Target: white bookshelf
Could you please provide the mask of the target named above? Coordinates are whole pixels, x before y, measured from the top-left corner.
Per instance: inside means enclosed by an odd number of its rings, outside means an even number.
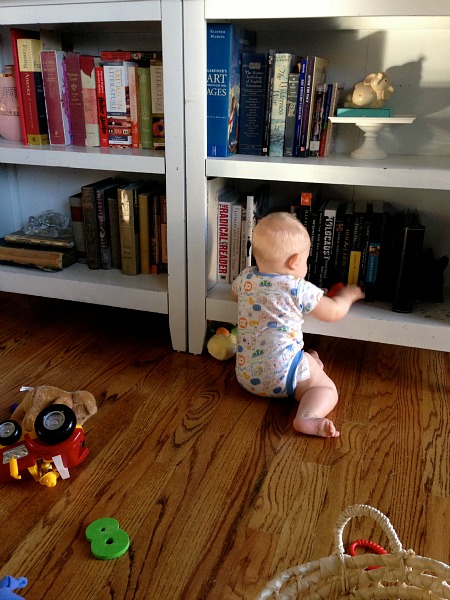
[[[0,204],[0,235],[21,228],[30,216],[51,208],[68,214],[68,196],[78,190],[81,185],[115,174],[123,174],[141,178],[165,180],[168,209],[168,248],[169,274],[126,276],[117,270],[91,270],[85,265],[76,264],[58,273],[49,273],[6,266],[0,267],[0,290],[10,292],[85,302],[159,313],[168,315],[173,348],[182,351],[187,349],[186,235],[185,222],[184,115],[182,24],[182,0],[85,0],[79,3],[68,0],[49,0],[44,4],[36,0],[5,0],[0,6],[1,61],[5,64],[12,64],[9,27],[57,29],[72,43],[75,51],[97,54],[105,49],[162,49],[164,70],[166,149],[162,151],[47,146],[37,148],[0,140],[0,183],[3,192]]]
[[[196,59],[185,61],[187,205],[189,351],[201,353],[207,319],[236,323],[237,309],[230,297],[230,285],[217,285],[207,292],[206,277],[208,258],[205,243],[207,228],[207,177],[223,177],[249,185],[264,181],[326,183],[332,190],[356,198],[381,198],[402,206],[413,206],[420,209],[426,226],[425,244],[432,247],[437,257],[450,252],[450,138],[448,134],[450,122],[450,73],[443,59],[450,50],[450,5],[442,0],[432,0],[426,3],[402,0],[363,1],[349,0],[338,2],[323,0],[308,4],[287,0],[271,3],[211,0],[187,0],[184,4],[185,55]],[[349,125],[339,129],[336,153],[325,159],[270,158],[239,155],[225,159],[206,158],[206,25],[209,21],[235,21],[257,31],[257,48],[262,51],[272,47],[302,54],[315,54],[330,58],[329,80],[344,81],[347,89],[369,72],[387,70],[394,76],[393,83],[396,90],[390,102],[395,114],[416,114],[416,121],[402,132],[394,126],[381,141],[390,155],[384,160],[364,161],[352,159],[349,153],[359,145],[360,133]],[[443,304],[417,304],[412,314],[393,313],[389,305],[366,303],[355,305],[346,319],[336,323],[321,323],[311,317],[304,322],[306,332],[446,351],[450,351],[450,294]],[[445,286],[450,288],[450,276],[448,268],[445,274]]]

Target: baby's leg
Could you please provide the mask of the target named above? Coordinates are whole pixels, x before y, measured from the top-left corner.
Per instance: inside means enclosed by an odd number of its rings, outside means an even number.
[[[318,357],[305,353],[310,369],[310,378],[297,384],[295,392],[295,397],[299,402],[299,406],[293,424],[295,430],[302,433],[324,437],[338,437],[339,433],[336,429],[334,423],[326,417],[331,411],[337,403],[338,396],[336,388],[332,381],[323,370],[323,367]]]

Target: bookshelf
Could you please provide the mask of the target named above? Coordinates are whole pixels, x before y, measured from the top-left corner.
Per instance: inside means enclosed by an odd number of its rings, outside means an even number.
[[[182,43],[182,0],[86,0],[79,2],[68,0],[49,0],[44,5],[37,0],[5,0],[0,8],[1,61],[5,64],[12,64],[9,29],[13,27],[59,30],[65,41],[72,43],[75,51],[97,54],[102,50],[131,49],[162,49],[164,61],[166,151],[74,147],[27,147],[19,143],[0,141],[0,182],[3,192],[0,204],[0,235],[21,228],[29,217],[50,208],[68,214],[68,197],[84,184],[115,174],[138,178],[165,180],[168,205],[168,244],[169,274],[127,276],[118,271],[91,270],[85,265],[76,264],[61,272],[49,274],[34,270],[0,266],[0,289],[4,291],[114,306],[168,315],[173,348],[180,351],[187,350],[185,193],[184,146],[183,52]]]
[[[268,3],[210,0],[187,0],[184,5],[184,40],[185,56],[195,56],[195,60],[187,60],[185,65],[186,129],[188,297],[189,351],[201,353],[207,319],[236,322],[237,308],[230,298],[230,286],[221,284],[206,291],[205,276],[208,260],[205,243],[207,228],[207,177],[225,177],[247,187],[263,181],[326,184],[330,190],[342,197],[387,200],[399,207],[417,207],[420,211],[426,227],[425,246],[432,246],[436,256],[449,255],[450,200],[449,75],[441,60],[450,49],[450,8],[444,0],[432,0],[425,4],[416,0],[374,1],[345,0],[339,3],[327,0],[304,4],[291,0]],[[397,114],[415,114],[416,121],[402,132],[394,127],[383,140],[389,156],[382,160],[354,160],[349,155],[361,143],[357,128],[347,126],[339,129],[336,153],[327,158],[275,158],[238,155],[228,158],[207,158],[206,152],[206,25],[208,21],[224,22],[230,20],[255,30],[257,34],[257,50],[264,51],[272,47],[301,54],[314,54],[331,58],[328,81],[344,81],[347,90],[367,73],[382,69],[390,72],[396,90],[389,104]],[[344,321],[328,324],[319,322],[310,317],[305,322],[306,332],[439,350],[450,351],[450,295],[447,291],[444,304],[418,304],[412,314],[393,313],[388,305],[367,303],[356,304]],[[445,287],[450,289],[450,273],[445,271]]]

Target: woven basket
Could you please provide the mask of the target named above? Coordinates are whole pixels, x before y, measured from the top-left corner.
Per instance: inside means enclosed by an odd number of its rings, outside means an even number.
[[[338,518],[334,532],[334,547],[333,554],[327,557],[288,569],[271,580],[257,598],[257,600],[341,600],[352,599],[371,600],[376,599],[439,600],[450,599],[450,567],[443,563],[429,558],[418,556],[411,550],[404,550],[394,529],[385,515],[371,506],[360,504],[348,507]],[[370,516],[379,524],[388,537],[391,554],[363,554],[352,557],[344,553],[342,538],[343,529],[352,517]],[[365,570],[371,566],[381,567],[373,570]]]

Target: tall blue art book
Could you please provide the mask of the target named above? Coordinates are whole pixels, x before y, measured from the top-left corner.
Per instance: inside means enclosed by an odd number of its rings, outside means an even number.
[[[234,24],[229,23],[219,24],[208,24],[207,33],[207,155],[213,157],[225,157],[236,153],[238,144],[239,109],[240,97],[241,65],[241,52],[253,50],[254,42],[254,34]]]

